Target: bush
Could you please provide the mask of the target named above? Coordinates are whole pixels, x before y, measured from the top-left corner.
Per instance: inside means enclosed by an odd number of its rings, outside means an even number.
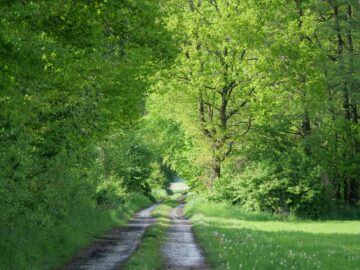
[[[213,200],[219,201],[224,200],[230,201],[234,204],[240,204],[245,210],[256,211],[266,211],[279,214],[290,215],[295,215],[305,217],[318,217],[325,212],[331,207],[330,199],[326,195],[325,188],[320,184],[320,174],[318,168],[314,168],[307,174],[303,172],[298,174],[291,170],[286,170],[282,167],[279,167],[272,163],[266,162],[254,163],[246,166],[242,173],[233,175],[234,172],[226,174],[216,182],[214,188],[209,196]]]

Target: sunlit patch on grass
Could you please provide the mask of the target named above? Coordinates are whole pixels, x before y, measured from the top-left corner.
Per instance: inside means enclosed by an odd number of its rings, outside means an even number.
[[[194,224],[194,230],[199,241],[206,253],[209,264],[215,269],[360,269],[360,221],[312,221],[288,220],[275,217],[271,221],[271,216],[258,214],[244,213],[238,208],[223,204],[219,205],[212,203],[192,199],[186,208],[186,212],[192,215],[192,220]]]

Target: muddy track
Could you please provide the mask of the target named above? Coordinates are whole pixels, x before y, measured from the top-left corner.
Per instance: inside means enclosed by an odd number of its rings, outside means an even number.
[[[190,222],[184,218],[183,212],[184,204],[181,204],[172,210],[171,215],[172,224],[168,232],[168,237],[166,242],[162,249],[162,252],[167,261],[167,269],[178,270],[209,270],[205,263],[205,258],[203,252],[197,244],[192,231]]]
[[[80,252],[80,254],[73,259],[68,265],[59,270],[119,270],[124,262],[133,254],[140,244],[147,227],[154,223],[156,219],[151,217],[151,212],[159,205],[154,205],[137,213],[127,226],[116,228],[104,236],[99,238],[87,248]]]

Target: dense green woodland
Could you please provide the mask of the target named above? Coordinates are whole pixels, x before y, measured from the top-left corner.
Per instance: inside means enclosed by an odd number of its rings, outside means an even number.
[[[310,218],[359,218],[360,182],[360,2],[355,0],[173,0],[0,0],[0,269],[3,264],[7,269],[51,269],[60,265],[91,236],[112,227],[119,214],[145,207],[157,198],[156,189],[167,189],[175,175],[185,179],[192,190],[206,195],[209,200],[230,202],[250,211],[259,211]]]

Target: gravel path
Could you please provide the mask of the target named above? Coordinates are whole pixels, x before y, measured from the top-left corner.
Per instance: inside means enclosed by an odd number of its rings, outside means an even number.
[[[169,230],[167,242],[165,244],[162,249],[163,254],[167,260],[167,269],[178,270],[201,270],[210,269],[206,266],[203,253],[199,247],[196,243],[192,231],[190,222],[184,218],[183,213],[184,204],[182,204],[172,210],[171,217],[172,221],[172,225]]]
[[[122,264],[131,256],[140,244],[144,233],[147,227],[155,222],[155,219],[151,217],[151,212],[159,205],[154,205],[137,213],[127,226],[114,229],[103,237],[97,239],[92,245],[81,252],[78,256],[74,258],[70,264],[62,269],[63,270],[118,270]]]

